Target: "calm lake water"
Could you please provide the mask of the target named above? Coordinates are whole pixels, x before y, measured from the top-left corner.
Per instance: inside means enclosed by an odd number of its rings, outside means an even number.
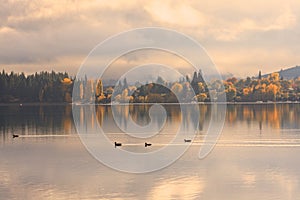
[[[105,166],[93,158],[87,151],[77,135],[72,116],[72,106],[59,105],[29,106],[1,105],[0,111],[0,199],[129,199],[231,199],[243,200],[264,199],[300,199],[300,104],[260,104],[258,105],[228,105],[224,128],[216,146],[206,158],[199,160],[198,155],[201,142],[209,124],[211,105],[199,105],[201,116],[199,121],[187,123],[186,129],[198,127],[197,134],[194,142],[185,154],[173,164],[161,170],[145,174],[134,174],[118,172]],[[125,150],[136,152],[151,151],[164,145],[170,141],[182,120],[189,121],[182,116],[178,105],[166,105],[167,119],[162,132],[147,140],[154,145],[146,149],[140,145],[144,140],[131,137],[121,132],[114,122],[110,106],[96,106],[97,118],[89,120],[92,127],[96,122],[101,125],[107,136],[112,142],[116,140],[128,144],[121,147]],[[118,119],[125,123],[129,114],[139,125],[145,125],[151,121],[148,115],[149,105],[137,105],[133,106],[120,106],[118,112],[125,117]],[[153,121],[158,126],[163,125],[158,115]],[[20,134],[18,138],[12,138],[12,134]]]

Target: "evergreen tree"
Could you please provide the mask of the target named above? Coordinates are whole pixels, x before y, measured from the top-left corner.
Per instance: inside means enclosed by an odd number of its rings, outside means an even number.
[[[26,75],[23,73],[18,74],[18,73],[11,72],[8,74],[3,69],[0,75],[0,102],[63,102],[65,94],[62,89],[62,85],[61,81],[65,77],[69,75],[61,73],[55,73],[53,70],[51,73],[45,72],[36,73],[33,75],[24,76]],[[72,88],[72,84],[67,87]]]
[[[190,84],[190,79],[188,75],[186,75],[186,82],[189,82]]]
[[[122,90],[128,89],[128,85],[126,77],[125,79],[124,77]]]
[[[261,71],[259,71],[258,79],[261,80],[262,76],[261,75]]]

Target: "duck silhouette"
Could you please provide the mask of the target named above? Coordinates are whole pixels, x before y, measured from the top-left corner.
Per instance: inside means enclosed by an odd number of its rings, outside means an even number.
[[[15,134],[13,134],[13,138],[19,137],[19,135]]]
[[[119,143],[115,142],[115,148],[118,146],[122,146],[122,143]]]
[[[145,142],[145,147],[151,146],[153,144]]]

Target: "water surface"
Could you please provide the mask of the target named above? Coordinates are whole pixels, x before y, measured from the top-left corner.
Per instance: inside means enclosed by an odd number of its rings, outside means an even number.
[[[72,107],[63,105],[27,106],[0,106],[0,199],[250,199],[298,199],[300,195],[300,113],[300,104],[269,104],[267,105],[228,105],[224,129],[216,147],[205,159],[199,160],[197,156],[209,123],[210,115],[210,105],[199,105],[201,116],[198,122],[188,120],[182,115],[178,106],[174,105],[165,105],[168,118],[161,133],[147,140],[153,143],[153,147],[146,149],[141,145],[145,140],[131,137],[121,132],[114,122],[110,106],[96,106],[97,118],[90,121],[92,127],[98,122],[111,141],[119,140],[125,144],[122,148],[129,151],[138,152],[152,151],[156,148],[160,148],[170,141],[178,129],[182,119],[186,125],[182,130],[183,137],[188,137],[183,131],[197,128],[197,134],[194,142],[187,152],[177,161],[172,165],[159,171],[145,174],[133,174],[118,172],[107,167],[95,160],[85,149],[76,133],[72,115]],[[120,106],[119,110],[124,124],[129,114],[139,125],[146,125],[150,120],[148,115],[149,105],[138,105],[134,106]],[[159,119],[154,120],[158,127],[162,125]],[[12,139],[12,134],[20,134],[19,138]]]

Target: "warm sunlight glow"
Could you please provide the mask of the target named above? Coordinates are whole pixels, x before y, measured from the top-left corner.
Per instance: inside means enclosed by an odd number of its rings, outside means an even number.
[[[300,2],[292,1],[287,2],[282,0],[261,2],[257,0],[251,1],[251,5],[246,1],[217,1],[211,2],[187,1],[113,1],[105,2],[96,0],[83,2],[66,0],[60,1],[26,1],[9,1],[2,6],[0,29],[0,45],[4,48],[0,57],[0,65],[7,70],[22,71],[31,73],[42,69],[51,70],[67,71],[74,74],[89,51],[106,38],[114,34],[133,28],[148,26],[156,26],[170,28],[187,34],[203,44],[218,67],[224,73],[228,72],[240,76],[252,75],[262,68],[266,73],[278,70],[284,66],[294,66],[300,63],[295,52],[299,52],[299,38],[297,34],[300,29],[298,25]]]

